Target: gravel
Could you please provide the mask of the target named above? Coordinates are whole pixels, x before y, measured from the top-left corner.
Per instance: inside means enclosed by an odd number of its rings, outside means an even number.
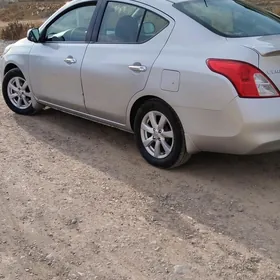
[[[279,153],[249,157],[241,157],[211,154],[196,155],[189,164],[177,170],[169,171],[160,170],[148,165],[140,156],[134,145],[133,136],[117,130],[96,124],[49,109],[37,116],[25,117],[11,113],[0,97],[0,278],[7,280],[60,280],[85,279],[148,280],[255,279],[280,279],[280,251],[279,218],[280,200]]]

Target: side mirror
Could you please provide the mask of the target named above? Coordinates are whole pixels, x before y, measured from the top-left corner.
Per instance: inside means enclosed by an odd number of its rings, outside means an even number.
[[[27,33],[27,39],[32,42],[38,43],[40,40],[40,36],[39,29],[37,28],[32,28],[34,29],[29,29]]]
[[[155,25],[151,22],[147,22],[143,23],[143,30],[146,35],[153,34],[155,31]]]

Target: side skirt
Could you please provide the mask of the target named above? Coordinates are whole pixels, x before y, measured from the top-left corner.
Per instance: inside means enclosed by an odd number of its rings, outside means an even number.
[[[57,105],[47,102],[39,100],[38,101],[39,103],[56,110],[69,114],[82,118],[98,123],[111,127],[116,128],[122,130],[126,132],[133,133],[133,131],[129,129],[123,124],[111,121],[98,117],[85,113],[77,111],[72,109],[66,108],[62,106]]]

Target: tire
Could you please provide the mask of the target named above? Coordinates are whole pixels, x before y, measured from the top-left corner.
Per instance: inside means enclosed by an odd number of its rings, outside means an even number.
[[[37,113],[43,109],[43,106],[36,102],[33,97],[29,87],[23,74],[19,69],[12,69],[6,74],[3,80],[2,87],[2,92],[5,102],[10,109],[14,112],[18,114],[25,115],[33,115]]]
[[[155,99],[151,99],[144,103],[137,112],[134,123],[134,130],[137,146],[143,158],[152,165],[159,168],[168,169],[177,167],[188,161],[191,155],[187,153],[184,132],[180,120],[172,108],[162,101]],[[164,122],[164,116],[166,119]]]

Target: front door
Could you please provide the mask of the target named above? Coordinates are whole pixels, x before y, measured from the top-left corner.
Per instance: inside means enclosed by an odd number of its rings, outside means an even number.
[[[168,39],[173,27],[173,21],[158,11],[151,8],[147,9],[145,5],[141,5],[136,6],[134,1],[127,1],[120,2],[108,1],[104,12],[103,19],[99,28],[99,32],[96,36],[95,43],[89,44],[83,61],[81,74],[86,106],[89,113],[103,119],[123,124],[125,123],[127,106],[133,95],[144,89],[153,64]]]
[[[80,74],[81,66],[88,43],[86,40],[86,36],[91,24],[96,5],[94,2],[87,2],[86,4],[77,6],[59,16],[43,31],[44,37],[43,43],[35,43],[31,51],[29,65],[31,86],[35,96],[40,100],[72,109],[81,111],[85,111],[84,101],[81,83]]]

